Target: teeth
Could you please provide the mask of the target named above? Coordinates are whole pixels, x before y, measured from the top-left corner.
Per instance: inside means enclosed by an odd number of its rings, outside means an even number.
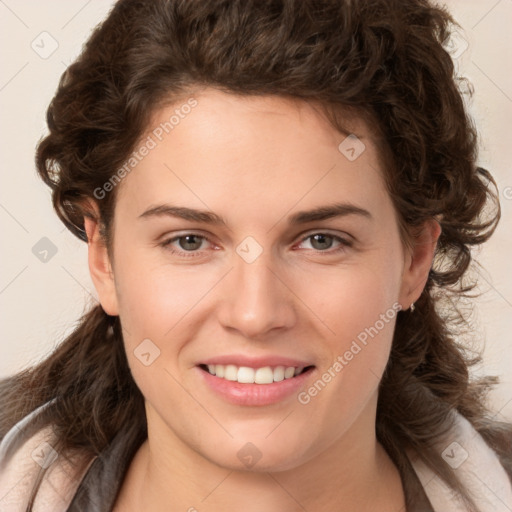
[[[293,367],[287,367],[285,370],[284,375],[285,379],[287,379],[293,377],[295,373],[295,368]]]
[[[283,366],[279,366],[275,368],[274,369],[273,374],[273,378],[274,382],[279,382],[285,379],[285,369]]]
[[[279,382],[285,379],[288,379],[298,375],[303,371],[304,367],[286,367],[282,366],[272,367],[268,366],[255,369],[248,367],[238,367],[234,365],[218,365],[208,365],[208,370],[210,374],[232,381],[236,381],[240,383],[246,383],[269,384],[273,382]]]
[[[236,376],[237,376],[237,381],[241,383],[254,383],[255,381],[255,371],[253,368],[245,367],[241,367],[239,368],[238,368]]]
[[[254,383],[261,384],[265,384],[274,382],[274,377],[272,368],[268,367],[264,367],[256,370],[256,371],[252,370],[251,372],[254,377]],[[243,369],[244,368],[240,368],[239,376]],[[239,381],[241,381],[240,379],[239,377]],[[250,382],[252,381],[247,381]]]
[[[234,365],[226,365],[225,367],[224,378],[231,381],[237,381],[238,377],[238,368]]]

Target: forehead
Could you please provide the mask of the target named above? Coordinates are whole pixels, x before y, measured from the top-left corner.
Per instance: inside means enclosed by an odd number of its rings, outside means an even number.
[[[266,206],[289,208],[302,197],[307,201],[323,196],[335,200],[341,195],[345,198],[366,196],[368,201],[376,201],[384,190],[378,152],[370,132],[362,121],[352,117],[342,121],[357,138],[351,138],[335,129],[326,118],[319,105],[300,100],[273,96],[244,96],[229,94],[213,89],[207,89],[155,111],[147,128],[135,149],[150,146],[121,184],[118,200],[128,199],[131,206],[140,210],[152,202],[180,199],[191,201],[196,206],[204,209],[207,199],[219,205],[227,202],[239,211],[247,201],[259,201],[260,209]]]
[[[178,130],[179,126],[186,125],[194,130],[203,141],[224,135],[230,136],[237,128],[253,129],[260,128],[268,128],[258,133],[259,137],[263,141],[267,132],[277,145],[272,128],[287,126],[280,136],[305,136],[316,143],[329,141],[336,145],[341,135],[355,134],[361,139],[370,137],[366,124],[352,112],[340,106],[337,107],[341,115],[342,134],[327,120],[323,105],[320,102],[293,97],[270,95],[262,96],[227,93],[211,87],[207,87],[154,110],[142,138],[152,134],[158,138],[174,133],[174,135],[185,135],[183,128]],[[237,132],[237,136],[241,137],[245,132]],[[202,127],[206,132],[201,132]]]

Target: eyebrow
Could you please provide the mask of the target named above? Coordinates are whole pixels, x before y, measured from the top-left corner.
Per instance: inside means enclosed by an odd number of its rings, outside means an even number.
[[[288,217],[288,224],[292,226],[330,219],[352,215],[357,215],[372,220],[372,215],[368,210],[349,203],[335,203],[337,204],[321,206],[311,210],[297,212]],[[222,225],[227,226],[226,221],[220,216],[210,211],[193,209],[185,207],[181,207],[168,204],[162,204],[151,207],[142,213],[139,218],[145,219],[153,217],[162,217],[169,216],[189,221],[193,221],[215,225]]]

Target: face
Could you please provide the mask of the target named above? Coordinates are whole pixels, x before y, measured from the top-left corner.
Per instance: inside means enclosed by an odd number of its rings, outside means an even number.
[[[256,459],[255,471],[293,469],[328,449],[336,450],[348,429],[367,418],[361,432],[374,430],[374,408],[379,383],[389,356],[397,312],[417,298],[425,281],[432,251],[415,255],[405,250],[400,238],[395,211],[385,187],[377,150],[364,124],[353,125],[358,141],[337,132],[310,104],[273,97],[239,97],[208,88],[194,97],[197,103],[170,128],[166,124],[179,105],[158,110],[141,142],[150,148],[119,185],[113,228],[112,276],[99,270],[102,252],[91,256],[91,271],[104,309],[121,318],[128,361],[135,381],[145,397],[150,435],[169,446],[180,446],[193,454],[227,468],[249,468]],[[314,210],[334,208],[332,215],[305,214]],[[194,214],[191,210],[204,211],[211,216]]]

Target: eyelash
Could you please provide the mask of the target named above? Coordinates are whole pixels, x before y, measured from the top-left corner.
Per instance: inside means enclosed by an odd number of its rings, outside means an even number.
[[[213,242],[206,236],[190,232],[192,233],[187,233],[174,237],[163,242],[159,245],[172,254],[176,254],[188,258],[199,257],[201,251],[190,251],[178,250],[171,248],[171,243],[186,237],[189,236],[194,236],[210,243]],[[352,242],[338,236],[325,232],[320,231],[311,233],[301,239],[299,243],[300,244],[316,235],[325,235],[341,243],[341,246],[333,250],[331,249],[323,251],[314,249],[311,249],[317,253],[329,255],[337,254],[352,246]]]

